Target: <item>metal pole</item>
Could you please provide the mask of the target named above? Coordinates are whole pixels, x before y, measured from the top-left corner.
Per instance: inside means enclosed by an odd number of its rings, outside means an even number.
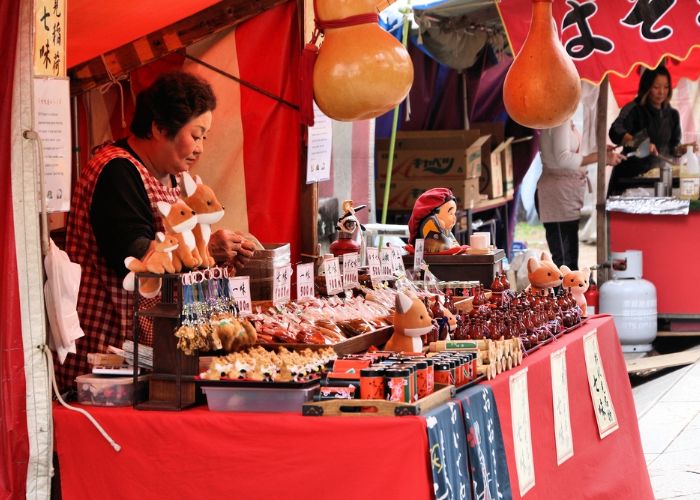
[[[609,225],[605,208],[606,196],[606,155],[607,133],[607,111],[608,89],[608,79],[607,74],[600,83],[597,103],[596,124],[596,136],[598,153],[597,172],[597,201],[596,205],[597,221],[597,262],[599,266],[597,274],[598,287],[608,279],[608,269],[599,265],[608,261],[609,247]]]

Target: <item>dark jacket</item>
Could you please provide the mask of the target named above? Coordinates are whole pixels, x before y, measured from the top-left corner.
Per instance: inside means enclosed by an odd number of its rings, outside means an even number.
[[[668,156],[672,154],[681,141],[680,117],[678,111],[670,106],[663,106],[660,110],[651,106],[641,104],[637,98],[623,107],[619,115],[612,125],[609,131],[609,137],[616,144],[621,145],[623,136],[627,133],[634,135],[645,129],[651,141],[657,148],[660,154]],[[630,148],[624,148],[623,154],[630,153]]]

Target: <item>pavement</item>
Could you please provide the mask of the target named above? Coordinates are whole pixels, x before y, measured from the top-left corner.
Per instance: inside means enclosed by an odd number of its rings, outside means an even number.
[[[642,444],[654,493],[656,499],[700,499],[700,360],[694,364],[680,368],[667,370],[657,376],[644,381],[633,377],[633,392],[637,413]],[[699,345],[692,349],[700,349]]]

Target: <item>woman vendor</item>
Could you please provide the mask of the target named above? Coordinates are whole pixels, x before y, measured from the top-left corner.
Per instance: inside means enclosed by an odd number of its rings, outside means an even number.
[[[655,69],[644,71],[641,76],[636,98],[622,108],[619,115],[609,130],[609,137],[616,144],[624,147],[622,153],[628,158],[614,169],[610,181],[608,194],[620,194],[634,183],[624,180],[636,177],[655,167],[660,166],[660,157],[680,156],[679,146],[681,139],[680,117],[678,111],[669,105],[672,94],[672,85],[670,73],[665,66],[661,65]],[[649,141],[649,151],[638,155],[632,154],[647,137]]]
[[[123,259],[130,256],[141,258],[155,245],[156,231],[163,231],[163,222],[157,207],[157,201],[174,202],[179,198],[178,175],[189,170],[196,163],[203,151],[203,145],[212,123],[212,112],[216,106],[216,99],[208,83],[188,73],[174,72],[162,75],[138,95],[131,127],[131,136],[99,149],[81,173],[73,194],[67,229],[66,248],[71,260],[81,265],[82,273],[77,309],[85,336],[76,341],[77,352],[69,355],[58,371],[58,383],[62,390],[72,386],[75,377],[88,372],[87,353],[104,352],[109,345],[121,347],[124,340],[132,335],[133,295],[122,288],[122,281],[127,272]],[[218,263],[230,265],[240,264],[241,257],[251,256],[255,245],[233,231],[219,230],[211,235],[209,251]],[[152,345],[152,330],[146,327],[140,342]]]

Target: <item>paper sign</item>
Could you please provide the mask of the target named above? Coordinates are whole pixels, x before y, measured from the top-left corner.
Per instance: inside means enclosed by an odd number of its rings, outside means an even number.
[[[521,497],[535,485],[535,474],[532,445],[527,378],[527,367],[509,378],[513,441],[517,473]]]
[[[297,301],[301,301],[314,298],[315,294],[314,271],[314,263],[308,263],[306,264],[298,264],[296,276],[297,280]]]
[[[382,279],[391,279],[393,276],[393,253],[392,248],[386,247],[379,250],[380,266]]]
[[[405,269],[401,252],[401,250],[397,247],[392,246],[391,248],[393,253],[393,275],[400,276],[405,275]]]
[[[574,455],[570,416],[566,362],[566,347],[552,353],[550,357],[553,401],[553,406],[554,426],[557,455],[557,464],[559,465]]]
[[[252,313],[250,286],[250,276],[242,276],[238,277],[229,278],[229,294],[234,301],[241,315],[250,314]]]
[[[599,433],[601,439],[615,431],[619,427],[616,415],[608,387],[601,359],[597,337],[597,330],[593,330],[584,336],[583,340],[585,360],[591,397],[598,427]]]
[[[424,247],[424,239],[416,239],[415,244],[414,251],[415,249],[414,258],[414,271],[418,271],[423,263]]]
[[[66,77],[66,13],[65,0],[34,0],[34,17],[33,21],[34,27],[34,52],[33,57],[34,75],[39,76]]]
[[[359,254],[354,252],[346,254],[342,255],[343,269],[343,287],[346,289],[350,289],[359,286],[358,268],[359,266]]]
[[[338,257],[324,259],[324,271],[326,283],[327,295],[335,295],[339,293],[343,290],[339,261]]]
[[[47,208],[49,212],[70,211],[71,163],[71,127],[69,83],[69,79],[57,79],[35,78],[33,83],[34,87],[34,109],[36,130],[42,143],[45,169],[45,184]]]
[[[368,264],[370,277],[373,283],[382,281],[381,260],[380,262],[378,249],[374,247],[366,247],[367,262]]]
[[[289,302],[291,294],[291,282],[292,270],[291,263],[287,265],[274,268],[273,291],[273,304],[277,305]]]
[[[307,185],[315,182],[324,181],[330,179],[330,171],[332,144],[332,120],[323,113],[314,101],[313,105],[314,111],[314,125],[308,128],[307,172],[306,179]]]

